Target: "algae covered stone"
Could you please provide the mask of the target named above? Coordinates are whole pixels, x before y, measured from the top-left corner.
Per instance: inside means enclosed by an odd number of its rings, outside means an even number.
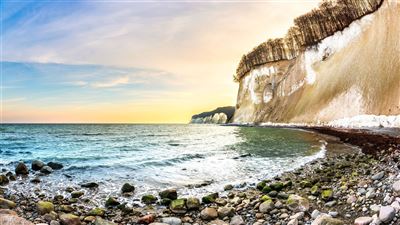
[[[202,202],[206,204],[213,203],[214,203],[217,198],[219,197],[218,193],[215,193],[207,195],[202,198]]]
[[[157,198],[155,196],[151,195],[144,195],[143,197],[142,195],[141,201],[146,204],[152,204],[157,202]]]
[[[74,191],[71,193],[71,197],[74,198],[78,198],[84,195],[84,192],[80,191]]]
[[[317,185],[315,185],[311,188],[310,193],[315,196],[319,195],[319,191],[320,193],[319,188]]]
[[[264,181],[260,181],[262,182],[259,182],[256,186],[257,189],[261,191],[262,191],[265,186],[266,186],[266,182]]]
[[[54,211],[54,207],[53,203],[45,201],[40,201],[36,204],[38,212],[43,215],[47,213],[51,213],[49,212]]]
[[[271,189],[279,192],[280,191],[284,188],[284,184],[281,182],[276,182],[274,183],[273,183],[270,185]]]
[[[186,206],[185,199],[175,199],[177,200],[173,200],[170,205],[170,210],[175,213],[185,213],[187,211]]]
[[[325,189],[327,190],[323,190],[321,194],[321,198],[325,201],[331,200],[333,197],[333,190],[331,189]]]
[[[130,193],[135,191],[135,187],[132,185],[128,183],[126,183],[122,186],[121,191],[123,193]]]
[[[198,198],[190,197],[188,199],[187,197],[186,203],[187,209],[192,210],[199,209],[200,207],[200,200]]]
[[[264,188],[262,190],[263,193],[267,194],[272,191],[272,188],[269,186],[268,185],[264,186]]]
[[[169,189],[159,192],[159,195],[161,199],[167,198],[168,199],[172,200],[176,200],[178,195],[177,196],[177,192],[176,189]]]
[[[264,195],[261,197],[261,201],[263,201],[263,202],[272,200],[270,196],[266,195]]]
[[[90,210],[88,214],[91,216],[104,216],[105,212],[105,210],[101,208],[92,208],[94,209]]]
[[[120,201],[119,203],[118,200],[113,197],[109,197],[106,201],[105,205],[107,208],[111,207],[115,207],[119,205],[120,205]]]

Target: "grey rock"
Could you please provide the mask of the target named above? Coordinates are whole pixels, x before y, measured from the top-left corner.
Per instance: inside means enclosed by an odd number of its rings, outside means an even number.
[[[400,180],[396,181],[393,185],[393,191],[397,193],[400,193]]]
[[[45,174],[49,174],[53,172],[53,169],[49,166],[45,166],[41,168],[40,171],[41,173]]]
[[[218,213],[217,212],[214,208],[208,207],[204,209],[203,209],[200,214],[201,218],[204,220],[212,220],[217,218],[218,217]]]
[[[373,218],[371,217],[358,217],[360,218],[356,218],[354,222],[354,225],[369,225],[373,220]]]
[[[226,217],[232,217],[235,213],[235,208],[231,207],[221,207],[219,208],[218,209],[218,216],[222,219]]]
[[[311,216],[314,220],[315,219],[321,214],[321,212],[315,209],[316,210],[313,210],[312,214],[311,212]]]
[[[259,210],[261,213],[265,213],[273,209],[274,207],[274,203],[271,201],[267,201],[263,202],[261,205],[260,203]]]
[[[17,175],[25,175],[29,174],[29,172],[28,168],[23,162],[19,162],[15,169],[16,176]]]
[[[47,163],[47,166],[51,167],[53,170],[59,170],[63,168],[63,165],[60,163],[54,162],[51,162]]]
[[[230,225],[245,225],[245,223],[243,219],[240,215],[235,215],[235,216],[231,218]]]
[[[379,218],[382,222],[386,223],[389,222],[395,217],[396,213],[395,209],[393,207],[389,206],[382,206],[379,213]]]
[[[171,225],[180,225],[182,224],[182,220],[180,218],[174,217],[164,217],[166,218],[162,218],[161,221],[163,223]]]
[[[371,177],[372,180],[379,180],[383,178],[385,174],[385,173],[386,172],[382,171],[376,174]]]
[[[33,160],[31,164],[31,166],[32,170],[39,171],[41,168],[45,166],[44,162],[43,162],[39,160]]]

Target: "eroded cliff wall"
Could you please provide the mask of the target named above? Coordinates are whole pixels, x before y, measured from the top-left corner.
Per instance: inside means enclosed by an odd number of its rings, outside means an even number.
[[[329,124],[348,118],[353,118],[360,115],[380,115],[391,116],[390,119],[400,126],[400,121],[397,116],[400,115],[400,5],[399,1],[379,0],[341,0],[323,2],[319,8],[295,20],[295,26],[291,28],[285,38],[265,42],[243,57],[238,67],[236,77],[239,82],[239,88],[236,109],[233,122],[238,123],[262,123],[266,122],[283,123]]]

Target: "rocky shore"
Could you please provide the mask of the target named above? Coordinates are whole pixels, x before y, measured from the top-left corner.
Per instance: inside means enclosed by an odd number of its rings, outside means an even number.
[[[54,170],[62,169],[62,165],[57,163],[44,163],[40,161],[33,161],[30,165],[20,162],[13,171],[3,170],[0,176],[0,225],[16,224],[27,225],[35,224],[66,225],[93,224],[101,225],[114,224],[150,224],[154,225],[207,224],[229,224],[233,225],[248,224],[294,225],[301,224],[324,225],[357,224],[400,224],[400,146],[398,137],[382,137],[348,133],[334,133],[320,130],[320,132],[337,136],[344,141],[360,146],[367,153],[328,154],[326,158],[316,160],[296,170],[284,173],[270,180],[262,180],[254,187],[243,189],[230,185],[224,187],[225,193],[211,193],[201,198],[179,196],[179,190],[172,189],[161,190],[157,196],[145,195],[141,197],[142,204],[120,201],[117,196],[110,196],[104,199],[104,205],[100,207],[92,207],[90,203],[91,199],[85,196],[88,191],[95,191],[102,187],[95,183],[87,183],[72,187],[65,187],[67,194],[50,196],[37,190],[36,198],[22,193],[13,193],[8,189],[10,182],[30,182],[34,185]],[[121,187],[121,195],[135,199],[135,185],[127,183]],[[33,173],[36,175],[33,179],[26,176]],[[356,141],[350,137],[358,137]]]

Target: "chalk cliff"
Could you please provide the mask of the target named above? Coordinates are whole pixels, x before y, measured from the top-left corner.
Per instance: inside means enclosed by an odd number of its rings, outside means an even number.
[[[207,123],[207,124],[211,123],[216,124],[223,124],[228,123],[232,119],[234,112],[235,108],[232,106],[226,106],[224,107],[218,107],[217,109],[207,112],[205,112],[198,114],[192,116],[190,123],[197,123],[195,124],[203,123]]]
[[[319,125],[337,125],[350,126],[355,120],[358,125],[389,126],[400,126],[400,2],[390,0],[337,0],[335,1],[323,1],[318,8],[296,19],[285,37],[264,42],[242,57],[236,72],[236,79],[239,83],[239,89],[233,123],[289,123]]]

